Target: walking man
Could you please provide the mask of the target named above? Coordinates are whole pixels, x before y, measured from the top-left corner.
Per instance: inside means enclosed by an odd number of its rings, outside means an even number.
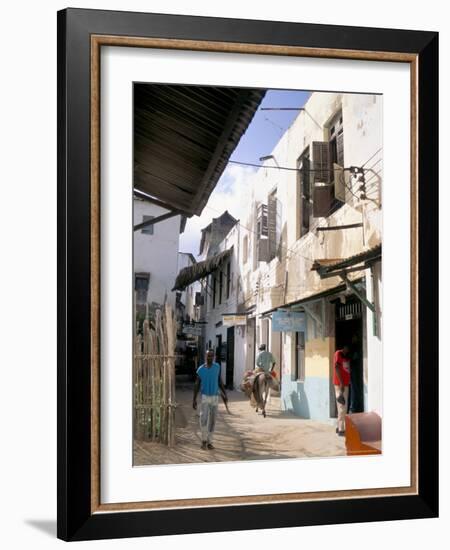
[[[208,349],[206,353],[206,362],[197,369],[197,376],[194,388],[193,404],[193,408],[197,410],[197,397],[200,390],[201,396],[200,411],[201,449],[214,449],[212,441],[216,421],[218,406],[219,390],[226,405],[228,401],[225,388],[222,382],[220,374],[220,365],[213,361],[214,357],[214,350]]]
[[[335,432],[340,436],[345,435],[345,417],[348,406],[349,386],[351,381],[349,348],[346,344],[343,348],[336,351],[334,357],[334,372],[333,383],[335,387],[335,391],[338,416],[338,424]]]

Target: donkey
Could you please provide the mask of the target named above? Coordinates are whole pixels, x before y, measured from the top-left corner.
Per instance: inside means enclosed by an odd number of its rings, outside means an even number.
[[[256,412],[258,413],[259,409],[261,409],[263,417],[266,418],[266,404],[270,388],[272,387],[272,375],[267,375],[264,371],[256,374],[253,382],[253,386],[252,391],[254,400],[256,404]]]

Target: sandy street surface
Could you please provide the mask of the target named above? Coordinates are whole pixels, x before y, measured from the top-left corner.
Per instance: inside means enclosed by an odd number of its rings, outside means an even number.
[[[333,425],[299,418],[292,414],[280,410],[280,398],[273,398],[267,408],[267,418],[256,413],[243,393],[235,391],[228,391],[230,415],[226,411],[224,404],[220,403],[214,438],[215,450],[202,450],[200,446],[199,413],[192,408],[192,386],[187,383],[177,387],[177,399],[178,405],[176,446],[171,449],[157,443],[136,441],[134,447],[134,465],[165,464],[172,464],[294,458],[342,456],[346,454],[344,438],[337,436]]]

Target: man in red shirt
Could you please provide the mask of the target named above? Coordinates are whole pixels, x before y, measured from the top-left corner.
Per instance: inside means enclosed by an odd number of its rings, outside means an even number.
[[[342,349],[336,351],[334,357],[334,370],[333,383],[335,387],[335,391],[338,416],[338,423],[336,431],[338,435],[343,436],[345,433],[345,415],[347,411],[348,405],[349,386],[351,381],[349,348],[346,344]]]

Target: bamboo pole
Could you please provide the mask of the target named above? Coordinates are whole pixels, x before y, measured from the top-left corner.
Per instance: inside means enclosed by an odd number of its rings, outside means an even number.
[[[134,340],[133,384],[134,422],[133,432],[136,439],[156,441],[172,447],[175,443],[175,409],[176,405],[175,392],[175,356],[176,328],[172,309],[167,303],[163,309],[155,311],[155,322],[154,327],[150,325],[148,318],[144,321],[141,334],[136,330]]]
[[[175,345],[174,322],[172,312],[172,310],[168,304],[166,304],[165,311],[165,319],[167,338],[167,356],[168,392],[168,409],[169,419],[168,442],[169,447],[172,447],[175,443],[175,413],[174,400],[175,398],[174,361],[170,356],[174,355],[175,351]]]

